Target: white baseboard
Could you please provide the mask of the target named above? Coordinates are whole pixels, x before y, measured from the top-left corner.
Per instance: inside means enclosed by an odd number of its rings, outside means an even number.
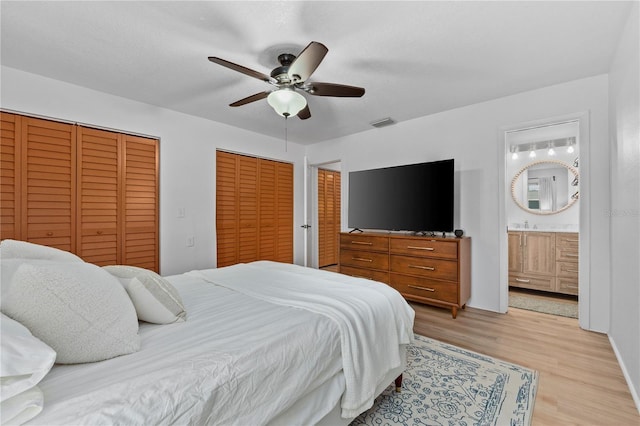
[[[609,340],[622,371],[635,404],[637,409],[640,415],[640,397],[637,390],[633,387],[633,382],[630,377],[627,370],[622,358],[614,341],[610,335],[608,335]]]

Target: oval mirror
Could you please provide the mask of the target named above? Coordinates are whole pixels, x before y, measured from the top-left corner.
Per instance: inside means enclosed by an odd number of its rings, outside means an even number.
[[[513,178],[511,186],[512,197],[518,206],[529,213],[545,215],[558,213],[572,206],[579,199],[579,175],[577,169],[561,161],[545,160],[531,163],[522,168]]]

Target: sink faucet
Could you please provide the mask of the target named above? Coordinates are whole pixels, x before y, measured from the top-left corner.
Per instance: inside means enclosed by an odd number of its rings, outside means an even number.
[[[524,228],[527,229],[529,228],[529,225],[527,220],[525,220],[524,223]]]

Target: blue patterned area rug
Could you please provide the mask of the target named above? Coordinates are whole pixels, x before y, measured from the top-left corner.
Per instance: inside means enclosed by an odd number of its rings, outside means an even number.
[[[478,425],[513,426],[530,425],[539,375],[536,371],[428,338],[417,335],[414,344],[408,347],[408,364],[403,376],[402,392],[397,393],[393,385],[386,389],[375,401],[373,407],[354,420],[351,425],[391,426],[400,425],[428,425],[467,426]]]

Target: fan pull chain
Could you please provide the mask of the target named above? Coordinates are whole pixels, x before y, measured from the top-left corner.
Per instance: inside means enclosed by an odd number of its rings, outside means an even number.
[[[287,152],[288,142],[288,134],[287,121],[287,117],[285,114],[284,118],[285,126],[285,152]]]

